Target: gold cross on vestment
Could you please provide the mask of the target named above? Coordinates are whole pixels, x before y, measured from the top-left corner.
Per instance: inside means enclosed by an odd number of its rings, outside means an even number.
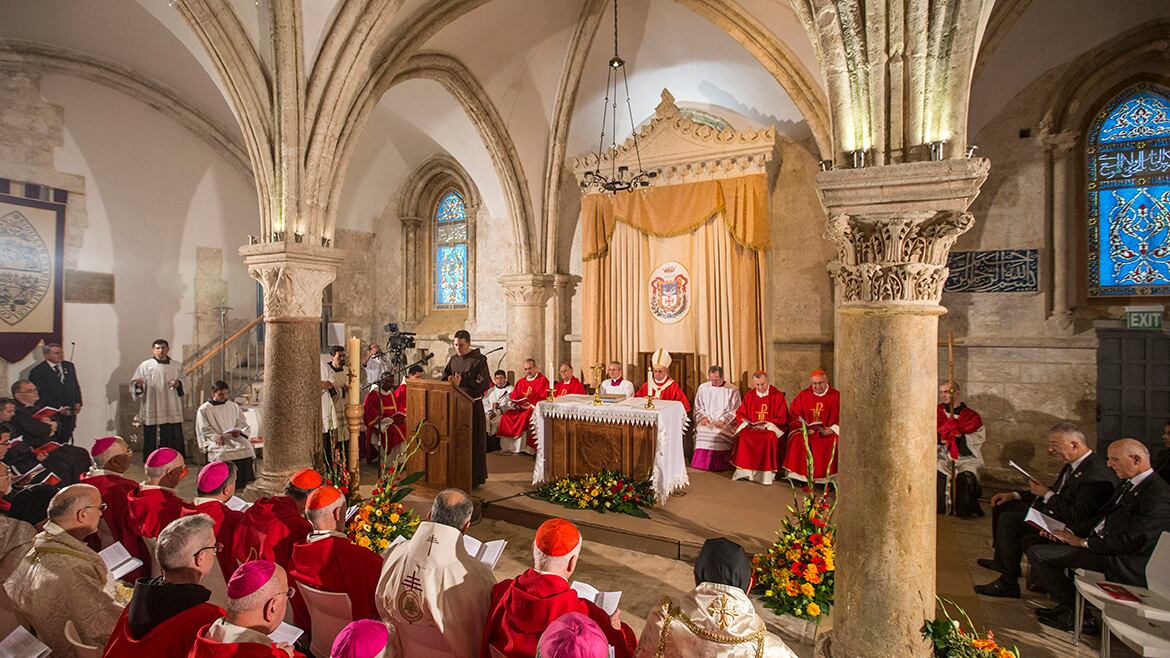
[[[739,607],[733,604],[729,605],[729,600],[726,594],[721,595],[707,607],[706,612],[714,618],[716,622],[722,630],[726,630],[729,624],[728,617],[734,618],[739,615]]]

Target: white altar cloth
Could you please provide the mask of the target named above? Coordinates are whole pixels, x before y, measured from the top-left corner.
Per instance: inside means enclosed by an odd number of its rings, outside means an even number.
[[[659,505],[664,504],[671,493],[689,486],[682,440],[689,421],[683,405],[678,401],[654,400],[654,410],[645,409],[646,398],[629,398],[619,402],[593,406],[591,395],[565,395],[553,401],[541,401],[536,405],[531,421],[537,446],[536,460],[533,473],[533,486],[544,483],[544,438],[548,419],[554,418],[574,419],[616,424],[657,425],[657,447],[651,479]]]

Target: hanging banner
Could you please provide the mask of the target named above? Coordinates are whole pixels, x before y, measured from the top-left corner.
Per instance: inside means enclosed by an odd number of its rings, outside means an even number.
[[[31,198],[25,198],[5,193],[12,187],[24,187],[27,192],[40,191],[39,186],[14,184],[4,181],[0,187],[0,357],[13,364],[26,356],[41,342],[60,342],[62,333],[63,267],[65,204]]]

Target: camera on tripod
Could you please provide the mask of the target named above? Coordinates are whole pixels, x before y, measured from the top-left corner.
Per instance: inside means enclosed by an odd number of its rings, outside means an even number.
[[[390,333],[387,342],[387,351],[394,355],[402,355],[408,349],[415,348],[415,333],[401,331],[396,323],[389,323],[384,326],[384,330]]]

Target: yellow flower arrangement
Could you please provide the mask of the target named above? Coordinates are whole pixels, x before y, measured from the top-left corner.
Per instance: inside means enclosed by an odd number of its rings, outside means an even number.
[[[932,643],[934,658],[1020,658],[1020,653],[1017,647],[1008,648],[1000,646],[993,632],[988,630],[981,635],[976,633],[970,619],[960,607],[945,599],[937,598],[943,616],[932,620],[927,620],[921,630],[923,637]],[[952,618],[947,606],[954,608],[965,620],[970,631],[964,631],[962,623]]]

